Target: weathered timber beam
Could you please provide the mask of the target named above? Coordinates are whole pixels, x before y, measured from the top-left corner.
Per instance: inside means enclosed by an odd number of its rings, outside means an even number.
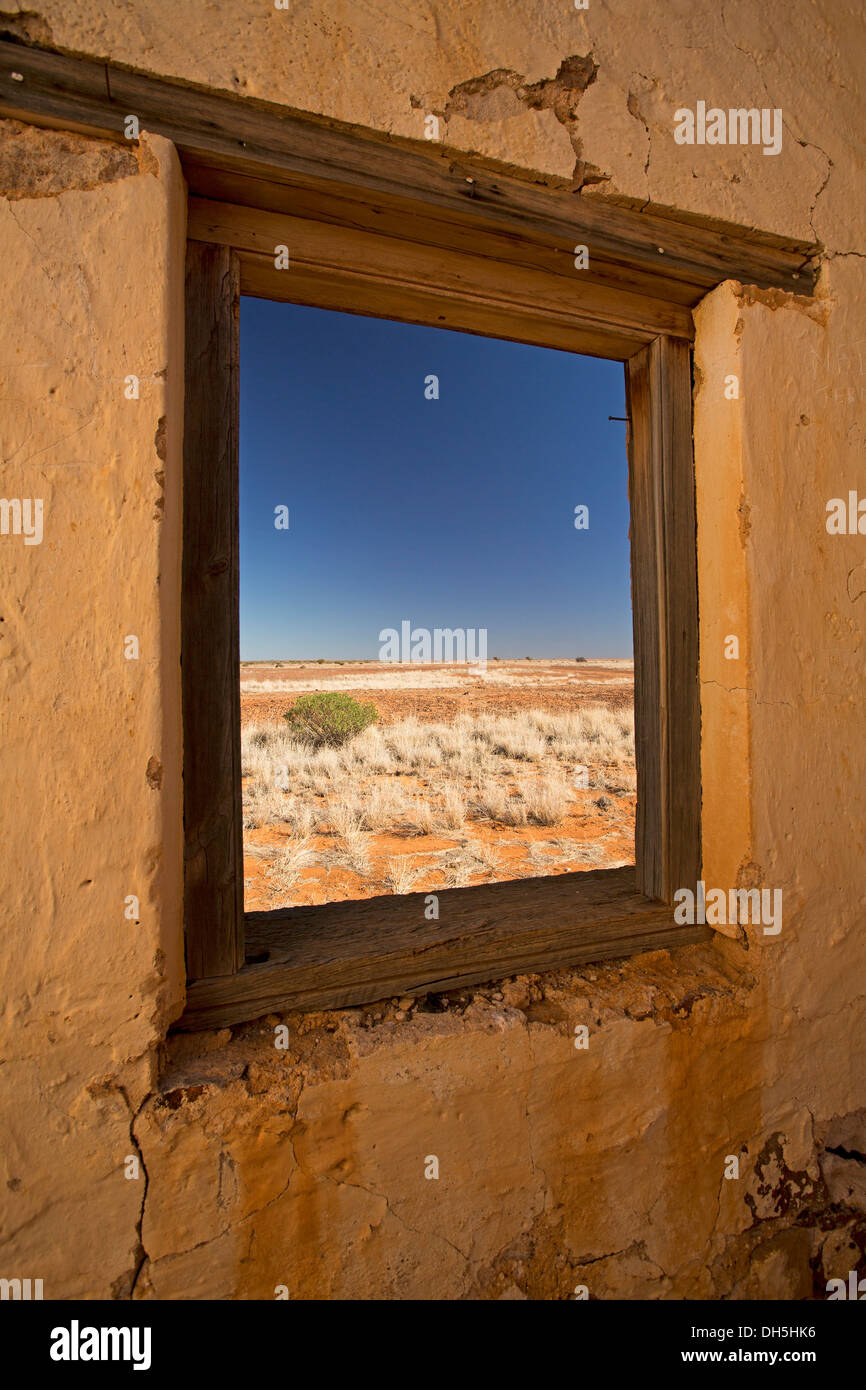
[[[243,201],[242,184],[251,179],[339,193],[349,201],[378,197],[395,207],[424,206],[477,227],[518,227],[524,235],[564,248],[586,242],[595,260],[658,275],[662,299],[666,282],[684,281],[693,286],[695,297],[726,278],[808,294],[814,286],[814,245],[735,225],[619,205],[561,186],[544,186],[450,150],[349,129],[271,104],[207,90],[97,62],[4,41],[0,45],[0,114],[122,139],[126,115],[137,115],[141,128],[163,134],[177,145],[193,191],[210,197],[209,174],[221,180],[221,197],[226,197],[225,178],[237,175],[239,188],[229,201]]]

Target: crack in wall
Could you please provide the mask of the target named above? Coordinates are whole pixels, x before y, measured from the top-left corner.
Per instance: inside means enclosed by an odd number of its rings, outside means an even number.
[[[809,211],[809,224],[815,241],[819,243],[820,239],[814,225],[814,216],[818,201],[828,185],[834,166],[832,158],[819,146],[801,139],[788,128],[796,143],[805,149],[816,149],[827,161],[827,169],[823,181],[814,196]],[[816,258],[820,261],[821,257]]]
[[[400,1224],[405,1230],[424,1239],[439,1239],[456,1253],[471,1267],[476,1263],[468,1252],[464,1251],[441,1232],[424,1231],[412,1226],[393,1208],[387,1195],[357,1181],[350,1181],[330,1172],[316,1172],[304,1166],[298,1157],[293,1138],[294,1125],[287,1135],[297,1171],[315,1183],[322,1181],[329,1182],[338,1187],[344,1187],[364,1192],[384,1204],[385,1212]],[[296,1122],[303,1124],[298,1118],[300,1107],[299,1095],[295,1116]],[[292,1177],[284,1190],[288,1191]]]
[[[114,1087],[122,1097],[129,1114],[129,1132],[130,1142],[136,1154],[144,1182],[135,1230],[137,1245],[134,1265],[129,1278],[128,1288],[124,1296],[131,1300],[135,1298],[136,1289],[148,1258],[143,1242],[143,1223],[149,1184],[149,1177],[142,1150],[135,1133],[135,1124],[151,1093],[147,1093],[137,1111],[134,1110],[125,1086],[118,1084]],[[118,1281],[114,1297],[120,1296],[119,1286],[122,1281]]]
[[[824,1152],[829,1153],[848,1161],[853,1161],[859,1164],[866,1164],[866,1154],[856,1149],[847,1149],[842,1145],[835,1146],[827,1146]]]
[[[827,187],[834,165],[831,157],[819,146],[799,138],[787,122],[783,121],[783,125],[796,143],[805,149],[816,149],[827,161],[828,165],[826,174],[812,201],[808,216],[809,224],[816,242],[820,240],[814,226],[814,215],[818,200]],[[758,62],[753,53],[737,44],[730,33],[724,6],[720,6],[722,26],[731,45],[751,63],[763,88],[766,100],[771,109],[780,109],[771,94]],[[805,268],[813,258],[809,256],[801,268]]]
[[[642,210],[652,201],[649,195],[649,169],[652,151],[652,134],[649,123],[641,111],[637,94],[629,90],[627,100],[627,108],[630,114],[643,125],[647,138],[647,153],[644,166],[644,176],[647,182],[648,199],[644,202]],[[639,73],[638,75],[643,80],[655,84],[656,80],[648,78],[645,74]]]

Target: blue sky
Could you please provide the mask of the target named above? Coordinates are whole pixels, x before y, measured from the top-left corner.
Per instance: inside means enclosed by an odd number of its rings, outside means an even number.
[[[622,364],[466,334],[243,297],[240,318],[240,574],[242,659],[377,658],[380,631],[410,620],[415,628],[487,628],[488,657],[632,656],[625,426],[606,417],[625,414]],[[439,376],[439,400],[425,400],[425,377]],[[589,529],[575,530],[575,506],[589,507]],[[276,507],[289,508],[289,530],[274,528]]]

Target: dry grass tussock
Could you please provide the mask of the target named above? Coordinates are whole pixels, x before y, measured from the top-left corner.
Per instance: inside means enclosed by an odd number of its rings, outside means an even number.
[[[341,749],[316,749],[293,734],[285,725],[253,723],[244,728],[242,736],[242,768],[244,777],[261,777],[273,785],[282,782],[287,789],[326,788],[362,776],[443,768],[460,773],[469,766],[490,767],[503,760],[530,763],[554,758],[567,772],[569,763],[625,769],[634,762],[634,724],[631,710],[613,711],[603,707],[589,707],[565,714],[530,711],[510,716],[462,716],[450,724],[424,723],[411,717],[388,726],[371,726]]]
[[[621,797],[635,790],[633,713],[589,706],[571,713],[524,712],[510,716],[461,716],[451,724],[425,723],[411,717],[387,726],[371,725],[342,748],[317,749],[283,724],[250,723],[242,732],[243,818],[245,832],[271,831],[272,844],[253,844],[247,833],[245,853],[263,862],[272,891],[285,894],[297,885],[303,869],[315,866],[344,868],[366,880],[375,872],[379,891],[409,892],[442,852],[433,845],[426,851],[426,869],[414,855],[391,856],[374,871],[371,860],[378,835],[419,841],[436,836],[461,843],[437,863],[445,884],[454,887],[479,874],[496,879],[503,865],[502,839],[494,846],[488,839],[504,827],[523,833],[526,854],[538,827],[560,827],[581,809],[598,818],[598,835],[617,813]],[[567,838],[553,843],[551,857],[561,869],[571,861],[584,867],[598,861],[594,848]],[[546,857],[534,849],[535,872]],[[467,839],[472,823],[478,825],[477,838]]]

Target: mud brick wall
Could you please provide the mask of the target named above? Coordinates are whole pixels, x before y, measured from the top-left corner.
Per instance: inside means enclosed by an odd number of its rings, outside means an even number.
[[[581,197],[656,204],[821,243],[821,272],[814,300],[722,284],[696,310],[695,429],[700,573],[704,867],[707,883],[782,888],[786,909],[778,937],[725,927],[711,944],[590,969],[508,981],[445,998],[263,1021],[211,1034],[168,1037],[182,1006],[179,571],[185,187],[174,147],[154,135],[127,149],[69,133],[0,123],[0,277],[8,326],[0,342],[2,495],[42,501],[42,543],[2,534],[0,668],[5,800],[0,1121],[0,1274],[44,1278],[46,1297],[294,1297],[570,1298],[579,1285],[596,1298],[823,1297],[827,1280],[864,1265],[866,1110],[863,679],[866,536],[828,533],[826,502],[865,487],[863,17],[855,4],[640,3],[495,5],[469,0],[362,7],[316,0],[278,12],[271,3],[36,0],[36,9],[7,10],[0,28],[24,40],[418,140],[433,113],[447,145],[582,188]],[[782,111],[783,147],[677,144],[673,113],[698,103]],[[724,660],[724,639],[739,635],[739,661]],[[125,659],[126,636],[139,637],[139,660]]]

